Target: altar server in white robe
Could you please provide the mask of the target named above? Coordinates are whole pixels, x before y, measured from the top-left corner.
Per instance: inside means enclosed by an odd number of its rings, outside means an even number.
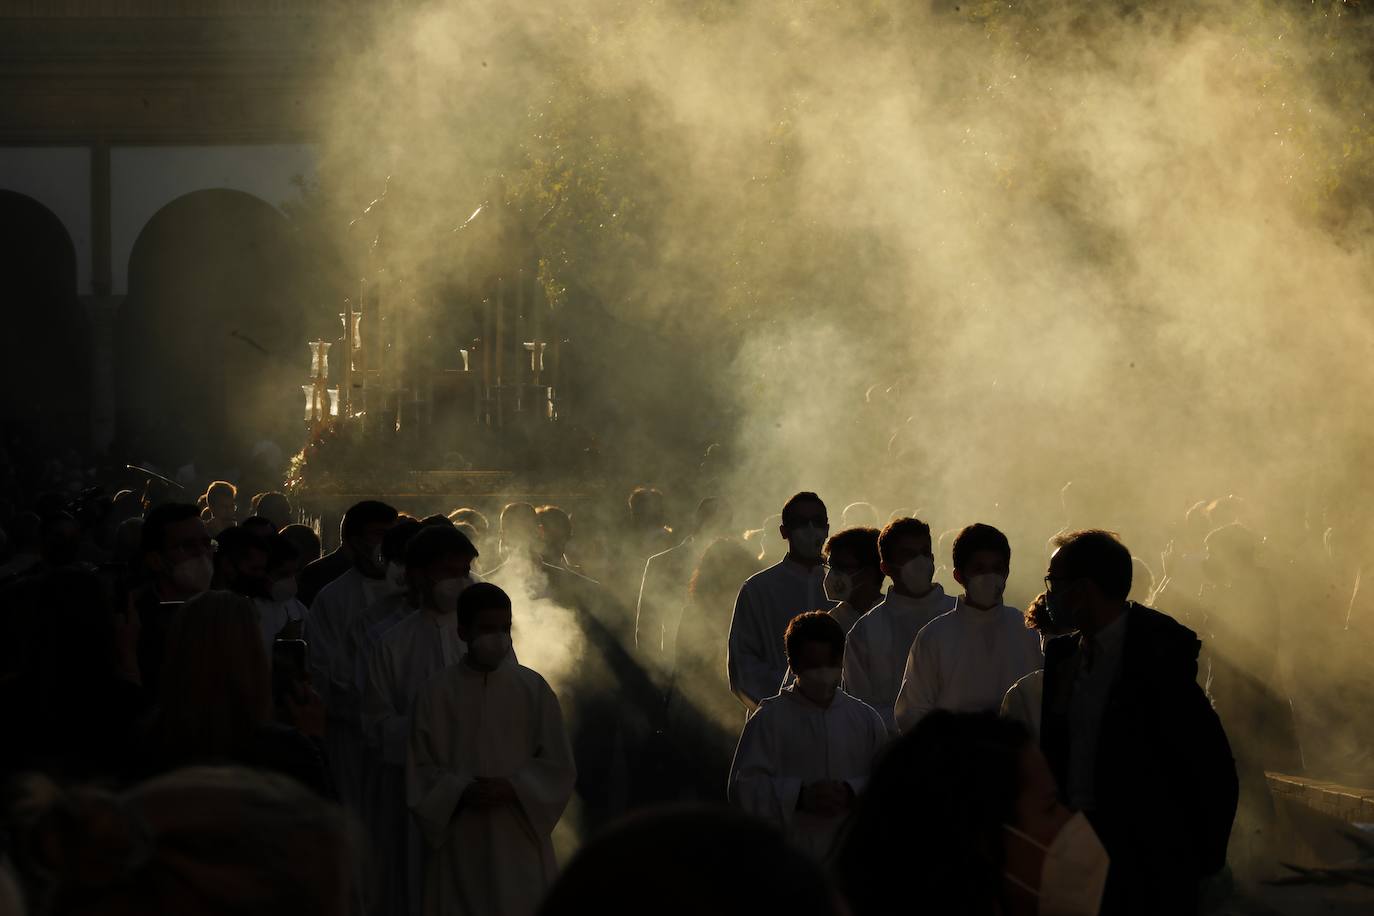
[[[826,858],[869,775],[875,757],[889,737],[880,717],[866,704],[839,690],[845,638],[840,626],[826,611],[813,611],[793,619],[786,632],[786,653],[798,679],[775,696],[764,700],[741,734],[730,776],[729,795],[732,804],[779,827],[797,847],[818,860]]]
[[[458,635],[470,647],[459,664],[444,669],[420,691],[414,710],[407,765],[408,801],[428,845],[424,884],[424,913],[429,916],[530,916],[557,873],[551,835],[571,796],[577,773],[557,696],[539,674],[516,663],[511,656],[511,601],[504,591],[490,583],[476,583],[462,592],[458,604]]]
[[[908,651],[918,632],[933,619],[953,609],[955,601],[939,584],[933,582],[934,559],[929,525],[922,520],[906,517],[891,521],[879,536],[878,545],[882,571],[894,580],[884,601],[871,609],[853,625],[848,635],[844,665],[844,689],[851,695],[869,704],[882,716],[890,731],[895,734],[894,706],[901,684]]]
[[[778,693],[788,667],[782,639],[790,621],[799,614],[816,609],[828,610],[832,603],[825,596],[821,552],[830,531],[825,503],[814,493],[804,492],[794,495],[783,508],[780,534],[789,544],[784,560],[752,576],[744,583],[737,598],[728,639],[728,674],[731,689],[749,711],[757,708],[761,701]]]
[[[938,708],[958,712],[998,712],[1009,687],[1044,664],[1037,632],[1026,627],[1024,613],[1002,603],[1010,562],[1010,545],[1002,531],[987,525],[974,523],[961,531],[954,541],[952,566],[956,580],[965,590],[953,610],[923,627],[911,646],[894,714],[900,732],[911,730],[927,713]]]
[[[360,720],[360,697],[356,680],[356,668],[347,637],[354,619],[393,588],[386,578],[380,555],[381,540],[398,518],[397,510],[383,503],[367,500],[348,509],[341,534],[349,546],[353,567],[322,589],[310,608],[309,660],[313,685],[325,703],[328,719],[325,744],[328,761],[342,802],[359,812],[363,795],[364,750]]]
[[[381,557],[386,570],[386,577],[389,587],[387,591],[353,620],[347,636],[347,644],[354,661],[355,685],[360,697],[365,695],[370,660],[382,634],[418,609],[418,599],[412,595],[406,571],[405,552],[409,543],[422,528],[421,522],[403,515],[386,534],[381,545]]]
[[[849,528],[829,537],[823,552],[826,568],[824,587],[827,599],[835,604],[828,611],[847,634],[856,622],[881,600],[884,579],[878,547],[879,531],[875,528]],[[787,687],[796,680],[790,667],[782,685]]]
[[[422,687],[442,669],[457,664],[467,648],[457,632],[457,604],[460,593],[473,582],[470,569],[478,553],[468,537],[448,523],[418,530],[406,545],[404,570],[420,608],[384,632],[369,657],[367,684],[363,695],[362,720],[364,735],[376,758],[370,808],[374,847],[379,861],[377,899],[392,913],[419,912],[424,849],[407,807],[405,765],[415,699]]]

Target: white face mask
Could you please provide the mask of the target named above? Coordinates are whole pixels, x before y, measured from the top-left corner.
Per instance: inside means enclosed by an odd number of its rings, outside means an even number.
[[[791,553],[799,559],[808,560],[819,559],[829,533],[828,525],[818,527],[809,524],[804,526],[795,528],[789,528],[788,533],[789,548]]]
[[[807,697],[815,702],[826,703],[832,699],[842,680],[842,669],[837,667],[807,669],[797,673],[798,689]]]
[[[199,594],[209,589],[214,571],[213,562],[209,554],[188,558],[175,565],[171,572],[171,578],[180,590],[194,594]]]
[[[1048,847],[1010,825],[1004,825],[1004,829],[1045,853],[1038,889],[1027,885],[1009,873],[1005,875],[1007,879],[1038,898],[1038,913],[1044,916],[1095,916],[1100,908],[1110,863],[1110,858],[1085,815],[1080,811],[1066,822]]]
[[[473,584],[473,580],[468,576],[442,579],[435,582],[433,588],[433,593],[437,611],[445,613],[456,612],[458,599],[462,592],[469,586]]]
[[[487,667],[495,667],[503,660],[513,647],[510,632],[501,633],[489,633],[478,636],[469,644],[469,651],[478,662]]]
[[[404,565],[393,561],[386,564],[386,576],[389,584],[398,589],[403,590],[408,587],[408,582],[406,574],[406,569]]]
[[[1000,604],[1006,584],[1006,577],[995,573],[990,573],[971,577],[966,584],[966,593],[970,602],[978,607],[989,608]]]
[[[839,602],[847,601],[853,592],[853,577],[849,574],[832,568],[827,570],[824,582],[824,591],[828,599]]]
[[[918,596],[924,595],[931,589],[934,572],[934,562],[932,557],[925,555],[921,555],[913,558],[903,565],[899,571],[901,584],[911,593]]]
[[[270,590],[271,600],[277,603],[282,603],[292,600],[297,596],[298,590],[297,579],[293,576],[273,581]]]

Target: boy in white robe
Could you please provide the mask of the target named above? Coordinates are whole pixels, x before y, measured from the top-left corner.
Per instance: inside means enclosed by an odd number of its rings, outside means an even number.
[[[791,622],[785,634],[786,653],[798,680],[775,696],[764,700],[741,734],[729,780],[729,797],[732,804],[779,827],[797,847],[818,860],[828,857],[837,835],[868,778],[874,758],[888,738],[887,729],[874,710],[839,689],[845,637],[838,623],[824,610],[800,615]]]
[[[857,621],[881,600],[884,579],[878,546],[880,532],[875,528],[849,528],[829,538],[823,552],[826,568],[824,588],[827,599],[834,603],[829,612],[847,634]],[[787,686],[795,682],[795,675],[789,667],[782,686]]]
[[[879,536],[878,545],[882,572],[891,577],[893,583],[883,602],[874,607],[856,622],[848,633],[844,664],[844,689],[851,695],[866,702],[878,712],[892,733],[896,732],[893,710],[901,684],[908,651],[918,632],[933,619],[953,609],[955,602],[933,578],[934,562],[930,528],[923,520],[907,517],[891,521]]]
[[[469,649],[459,664],[444,669],[420,691],[413,715],[407,766],[408,801],[428,845],[423,910],[426,916],[531,916],[557,872],[551,835],[570,798],[577,774],[557,697],[539,674],[514,662],[510,657],[511,601],[504,591],[491,583],[478,583],[464,590],[458,601],[458,633]]]
[[[965,589],[954,609],[921,629],[910,649],[894,716],[900,732],[911,730],[927,713],[937,708],[958,712],[998,711],[1007,692],[1019,679],[1044,666],[1038,635],[1026,627],[1023,613],[1002,603],[1010,562],[1010,545],[1003,533],[989,525],[973,524],[962,530],[953,544],[953,568],[956,581]]]
[[[824,553],[827,569],[824,585],[827,599],[837,603],[829,611],[847,635],[859,619],[881,601],[885,579],[878,545],[880,534],[878,528],[858,527],[844,530],[833,536],[826,543]]]
[[[366,501],[349,508],[342,533],[354,565],[317,594],[310,608],[311,637],[308,644],[312,683],[326,705],[328,720],[325,742],[327,757],[342,803],[359,812],[363,794],[364,749],[360,721],[360,697],[356,683],[356,672],[347,637],[354,619],[392,589],[380,560],[380,542],[398,518],[397,510],[381,502]]]
[[[412,822],[406,800],[405,761],[416,694],[438,672],[457,663],[467,649],[457,630],[457,604],[460,593],[472,583],[471,568],[478,553],[467,536],[447,524],[418,529],[405,546],[405,574],[421,607],[383,633],[368,658],[368,672],[362,707],[362,723],[365,740],[376,755],[375,777],[370,808],[375,854],[380,859],[378,897],[394,913],[418,912],[422,882],[423,845]]]
[[[794,495],[784,506],[779,531],[790,547],[783,560],[749,578],[738,593],[728,639],[728,674],[731,689],[749,711],[755,709],[762,700],[777,694],[788,668],[782,638],[792,618],[810,610],[830,608],[824,593],[824,570],[820,554],[830,532],[825,504],[815,493],[805,492]]]

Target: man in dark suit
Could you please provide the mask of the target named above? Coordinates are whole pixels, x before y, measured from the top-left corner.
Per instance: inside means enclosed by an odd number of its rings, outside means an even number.
[[[1078,531],[1058,538],[1046,578],[1048,613],[1057,626],[1078,631],[1051,641],[1046,648],[1041,742],[1068,805],[1085,811],[1113,860],[1101,914],[1195,914],[1200,881],[1225,866],[1227,844],[1237,805],[1238,785],[1234,759],[1220,721],[1197,681],[1197,659],[1201,644],[1195,633],[1161,612],[1127,601],[1132,579],[1131,552],[1113,534],[1103,531]]]

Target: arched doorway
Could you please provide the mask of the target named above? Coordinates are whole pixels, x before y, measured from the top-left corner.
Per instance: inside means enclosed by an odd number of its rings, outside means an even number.
[[[76,255],[71,236],[55,213],[34,199],[13,191],[0,190],[0,273],[5,279],[0,311],[0,411],[7,444],[40,456],[68,448],[86,449],[90,436],[90,338],[86,316],[77,294]]]
[[[309,367],[306,341],[317,335],[337,336],[337,317],[312,289],[311,268],[292,224],[278,209],[251,195],[231,189],[195,191],[167,204],[152,217],[135,241],[129,263],[129,289],[118,319],[116,351],[120,435],[129,454],[173,468],[193,462],[201,475],[236,474],[243,483],[267,486],[280,470],[264,459],[263,443],[273,443],[277,454],[290,454],[299,444],[301,429],[297,393]]]

